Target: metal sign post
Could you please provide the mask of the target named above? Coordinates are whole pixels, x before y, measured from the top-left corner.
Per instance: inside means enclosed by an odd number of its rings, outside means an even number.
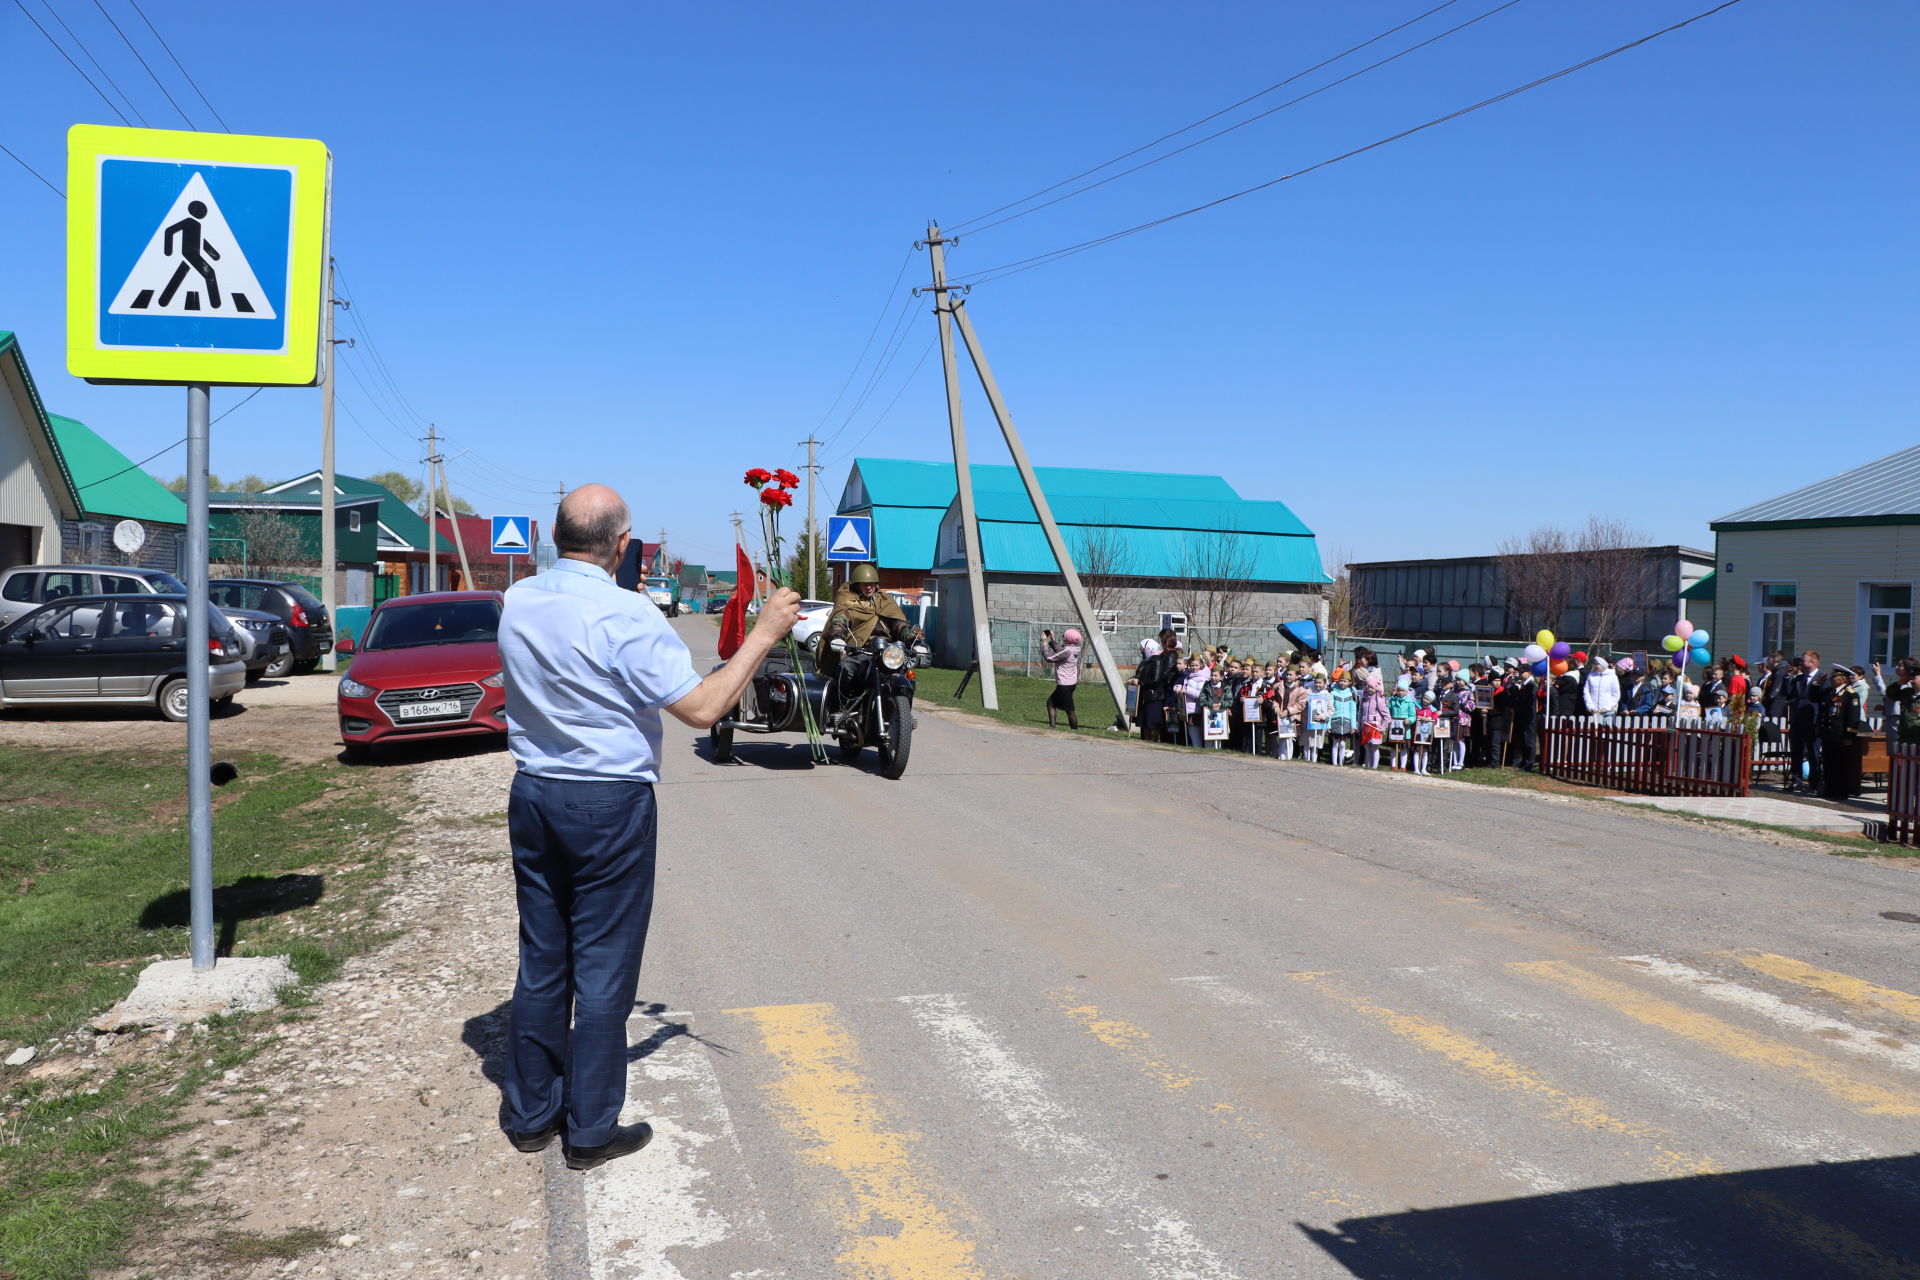
[[[208,485],[211,386],[313,386],[318,378],[330,160],[325,144],[312,140],[76,125],[68,133],[67,366],[71,374],[96,383],[185,386],[187,393],[186,637],[189,942],[192,971],[203,975],[214,969],[210,714],[213,655],[219,642],[210,634]]]

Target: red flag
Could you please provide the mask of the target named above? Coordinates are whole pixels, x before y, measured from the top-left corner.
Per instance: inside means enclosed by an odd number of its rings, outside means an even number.
[[[723,660],[730,659],[743,645],[746,633],[746,608],[754,593],[754,568],[744,549],[736,545],[736,582],[734,591],[723,612],[717,652]]]

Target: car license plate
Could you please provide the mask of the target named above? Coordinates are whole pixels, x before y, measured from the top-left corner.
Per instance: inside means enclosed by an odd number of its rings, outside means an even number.
[[[399,719],[417,719],[456,715],[461,713],[461,704],[459,700],[446,700],[403,705],[396,710]]]

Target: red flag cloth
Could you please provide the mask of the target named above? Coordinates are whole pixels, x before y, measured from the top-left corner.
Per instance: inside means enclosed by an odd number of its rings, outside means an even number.
[[[746,633],[746,608],[754,593],[754,568],[744,549],[736,544],[736,583],[734,591],[723,611],[717,652],[723,660],[730,659],[743,645]]]

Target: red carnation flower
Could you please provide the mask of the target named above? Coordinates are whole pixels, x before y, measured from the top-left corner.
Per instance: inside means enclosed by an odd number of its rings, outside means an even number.
[[[765,485],[775,477],[765,469],[756,467],[747,471],[744,477],[744,482],[748,485],[758,489]]]
[[[784,487],[788,489],[797,489],[800,484],[800,479],[796,474],[784,469],[775,469],[774,478]]]
[[[776,508],[791,506],[793,495],[785,489],[776,487],[762,489],[759,500],[764,504]]]

